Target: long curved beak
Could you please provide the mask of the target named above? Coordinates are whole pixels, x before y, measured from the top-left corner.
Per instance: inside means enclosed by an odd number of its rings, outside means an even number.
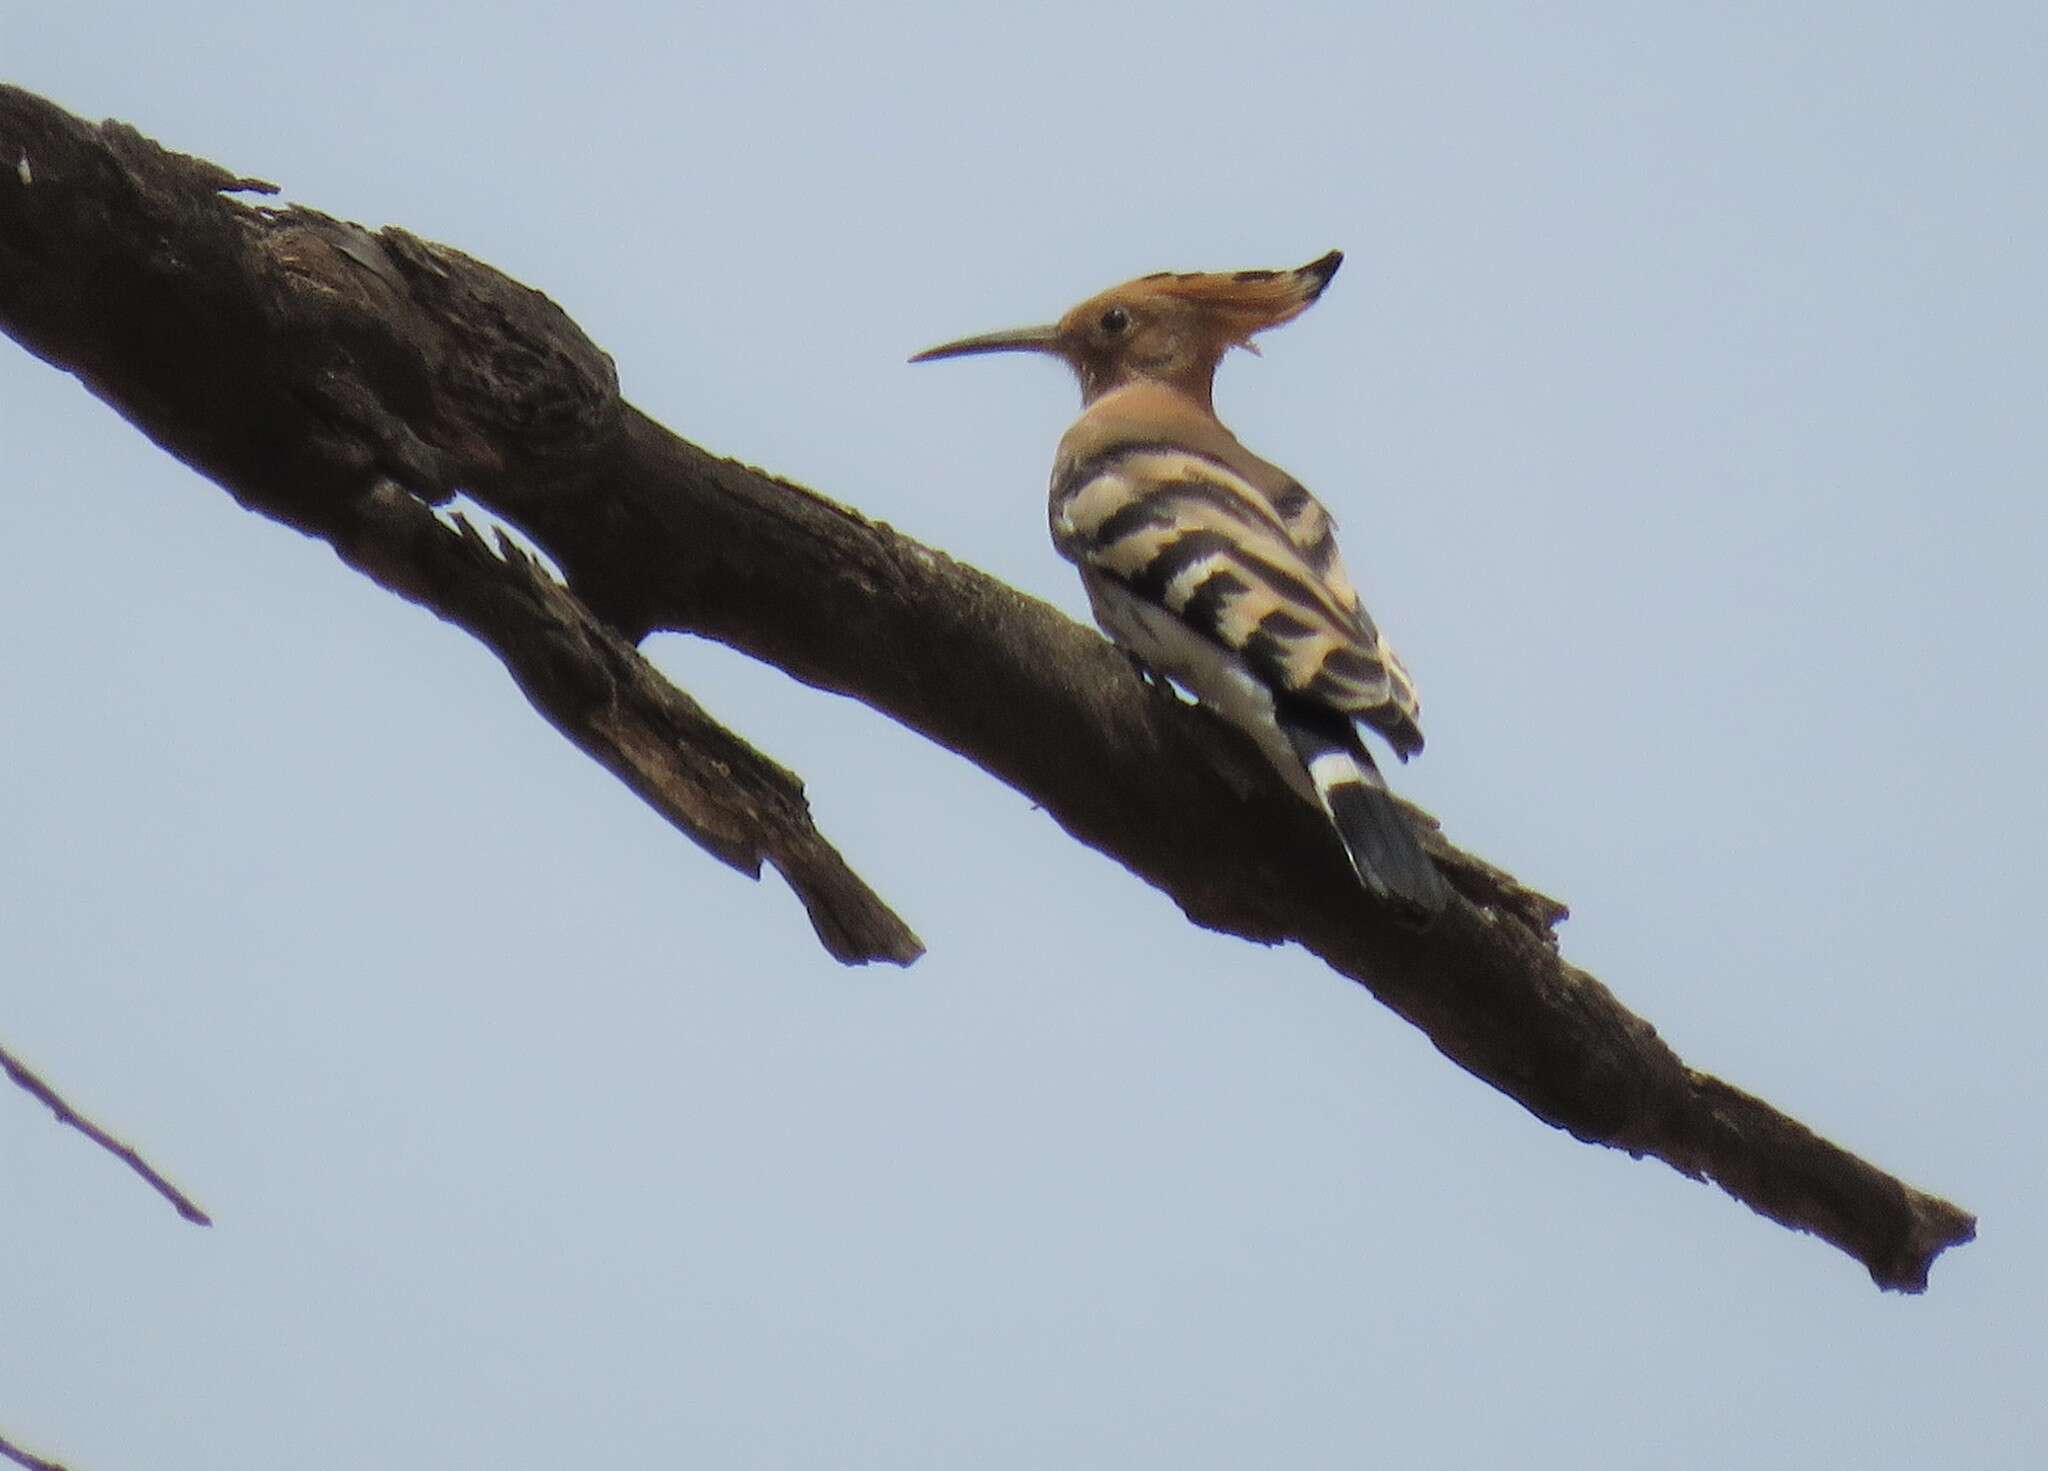
[[[1004,352],[1045,352],[1058,354],[1058,328],[1051,326],[1034,326],[987,333],[957,340],[919,352],[909,359],[911,364],[968,355]]]

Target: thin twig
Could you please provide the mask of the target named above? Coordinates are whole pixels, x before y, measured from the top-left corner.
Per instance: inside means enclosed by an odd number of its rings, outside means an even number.
[[[71,1106],[41,1078],[0,1045],[0,1066],[15,1083],[49,1107],[60,1124],[71,1126],[122,1161],[170,1203],[183,1218],[197,1225],[212,1226],[212,1218],[128,1145],[115,1138]],[[26,1458],[0,1439],[0,1452],[12,1455],[25,1465],[40,1466],[50,1464]]]
[[[4,1437],[0,1437],[0,1456],[12,1461],[30,1471],[68,1471],[62,1463],[41,1458],[18,1447]]]

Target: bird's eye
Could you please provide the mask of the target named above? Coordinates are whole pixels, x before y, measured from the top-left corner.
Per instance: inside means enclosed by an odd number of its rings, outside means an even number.
[[[1114,335],[1124,332],[1129,326],[1131,321],[1130,314],[1122,307],[1118,306],[1107,309],[1099,320],[1099,325],[1104,332]]]

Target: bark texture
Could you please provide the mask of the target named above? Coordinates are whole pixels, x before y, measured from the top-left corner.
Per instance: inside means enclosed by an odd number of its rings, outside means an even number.
[[[1456,1063],[1576,1138],[1654,1157],[1858,1258],[1881,1287],[1920,1291],[1935,1254],[1974,1235],[1974,1217],[1835,1146],[1753,1096],[1690,1068],[1599,982],[1561,959],[1552,930],[1564,908],[1447,842],[1417,813],[1456,897],[1442,921],[1418,934],[1364,900],[1335,842],[1230,728],[1146,688],[1109,644],[1055,610],[813,492],[713,455],[679,438],[621,400],[610,361],[547,299],[469,257],[389,227],[375,232],[303,208],[263,209],[233,196],[270,187],[158,147],[121,123],[90,125],[29,94],[0,87],[0,231],[0,330],[82,381],[151,438],[254,509],[327,540],[367,575],[466,628],[496,651],[543,714],[712,853],[750,872],[765,858],[792,880],[826,946],[841,959],[913,960],[919,943],[811,827],[799,784],[648,668],[633,646],[656,629],[707,635],[890,715],[1023,792],[1072,834],[1171,896],[1194,922],[1262,943],[1299,942],[1419,1027]],[[459,490],[518,527],[555,559],[567,584],[431,512]]]

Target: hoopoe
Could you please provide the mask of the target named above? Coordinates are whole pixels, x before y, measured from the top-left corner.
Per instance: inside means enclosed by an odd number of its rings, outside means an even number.
[[[1097,621],[1117,644],[1249,734],[1294,790],[1327,815],[1360,878],[1372,892],[1425,920],[1445,907],[1446,885],[1388,790],[1357,729],[1361,720],[1382,735],[1404,761],[1423,748],[1413,681],[1364,608],[1336,550],[1333,518],[1300,483],[1245,448],[1214,414],[1213,376],[1226,351],[1293,319],[1320,297],[1343,259],[1334,251],[1296,270],[1148,275],[1091,297],[1051,325],[989,333],[930,348],[911,362],[1006,351],[1041,352],[1063,359],[1079,378],[1084,411],[1060,442],[1052,471],[1049,516],[1056,549],[1078,567]]]

